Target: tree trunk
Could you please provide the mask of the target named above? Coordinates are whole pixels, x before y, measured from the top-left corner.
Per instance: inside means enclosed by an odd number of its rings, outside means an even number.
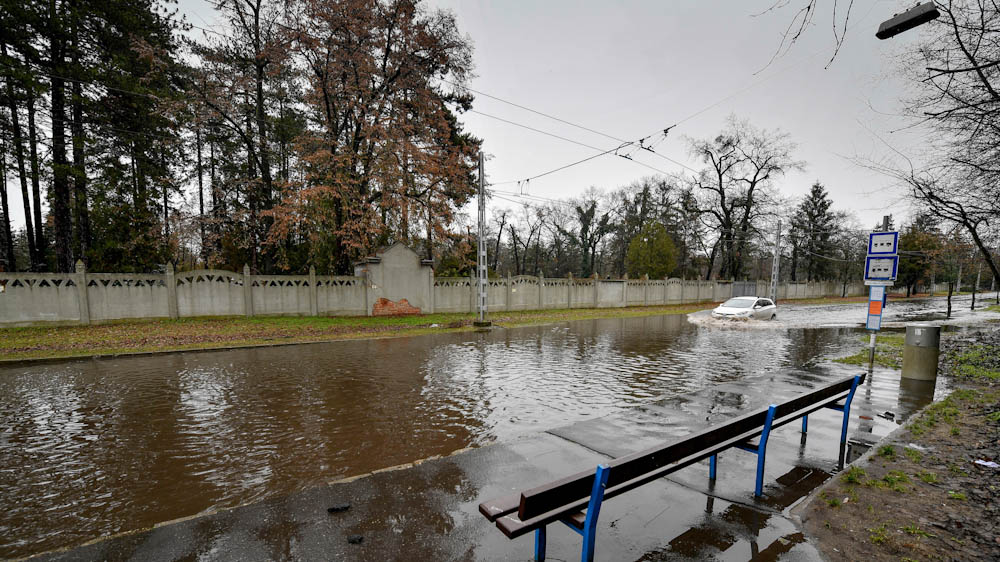
[[[955,283],[953,281],[949,281],[948,284],[947,307],[947,314],[946,318],[950,319],[952,310],[952,297],[954,290]]]
[[[210,184],[212,203],[213,232],[216,252],[221,253],[222,246],[221,225],[222,207],[223,203],[221,195],[219,191],[216,174],[216,166],[215,145],[214,138],[209,138],[209,150]]]
[[[6,145],[3,138],[0,136],[0,179],[4,188],[0,190],[0,212],[2,212],[2,230],[4,257],[4,271],[16,271],[16,257],[14,253],[13,236],[10,221],[9,207],[6,187],[7,181],[7,172]],[[30,226],[30,219],[26,221]]]
[[[61,16],[57,9],[56,0],[49,0],[49,48],[51,77],[52,165],[53,170],[52,195],[55,232],[57,270],[61,272],[70,272],[72,265],[71,243],[72,237],[72,226],[70,212],[70,196],[65,133],[66,114],[65,107],[65,88],[64,79],[59,76],[64,75],[64,39],[59,21]]]
[[[976,296],[977,291],[979,287],[982,265],[981,263],[978,265],[976,279],[972,292],[972,300],[970,310],[974,310],[975,306]]]
[[[169,204],[168,181],[166,174],[166,170],[165,157],[161,148],[160,155],[161,172],[163,175],[161,179],[162,183],[162,192],[163,206],[162,210],[163,214],[164,234],[164,244],[169,247],[170,241],[169,212]]]
[[[200,239],[201,256],[203,265],[207,268],[207,251],[205,231],[205,213],[204,200],[203,177],[202,154],[201,133],[201,129],[200,125],[196,125],[196,167],[198,182],[198,192],[199,214],[198,220]]]
[[[39,267],[43,269],[46,267],[46,259],[48,240],[44,234],[42,218],[41,205],[40,170],[37,146],[38,138],[35,122],[35,100],[34,93],[30,88],[27,93],[28,125],[32,189],[34,205],[33,212],[35,227],[35,245],[39,260]],[[26,215],[26,222],[29,220]]]
[[[706,273],[705,280],[710,280],[719,245],[719,242],[716,242],[713,246],[709,256],[708,268]]]
[[[74,184],[75,254],[78,259],[86,259],[87,253],[90,246],[90,232],[86,170],[84,153],[85,147],[85,136],[83,124],[83,100],[82,87],[80,81],[73,81],[71,87],[71,107],[72,117],[71,128],[73,152],[73,170]],[[77,39],[77,27],[74,20],[72,36],[72,60],[74,69],[78,68],[79,62]]]
[[[40,263],[34,238],[26,171],[24,162],[23,143],[12,77],[8,76],[6,83],[8,106],[11,116],[11,125],[13,136],[13,146],[19,174],[29,248],[30,270],[37,270]],[[0,42],[0,48],[3,55],[7,57],[6,45]],[[9,216],[5,210],[5,220],[9,220]],[[2,189],[6,191],[6,178]]]

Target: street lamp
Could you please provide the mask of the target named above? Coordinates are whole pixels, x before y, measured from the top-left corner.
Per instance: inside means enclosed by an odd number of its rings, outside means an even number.
[[[916,6],[883,22],[876,33],[876,37],[881,40],[889,38],[937,18],[940,14],[936,6],[933,2],[927,2]]]

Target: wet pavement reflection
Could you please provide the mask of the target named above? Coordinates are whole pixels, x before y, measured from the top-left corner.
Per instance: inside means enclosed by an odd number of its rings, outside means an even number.
[[[821,360],[857,346],[859,330],[850,322],[837,322],[849,308],[842,306],[784,307],[777,322],[717,326],[698,315],[593,320],[480,333],[456,333],[403,338],[0,367],[0,498],[5,511],[0,517],[0,557],[23,556],[195,514],[287,495],[337,479],[497,441],[503,442],[557,427],[585,428],[587,421],[648,416],[645,430],[617,444],[634,451],[643,441],[688,432],[695,424],[723,418],[775,395],[793,394],[856,370]],[[872,416],[870,427],[893,425],[928,401],[936,390],[903,386],[890,376],[868,389],[870,403],[901,414],[894,423]],[[897,309],[897,322],[928,307],[910,303]],[[708,395],[708,403],[689,398]]]

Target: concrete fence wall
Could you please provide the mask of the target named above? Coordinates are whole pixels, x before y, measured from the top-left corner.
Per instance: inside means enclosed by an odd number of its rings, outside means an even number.
[[[72,274],[24,273],[0,273],[0,326],[21,326],[51,323],[86,324],[133,318],[172,318],[238,315],[370,315],[380,313],[376,301],[405,299],[419,312],[474,312],[476,285],[474,279],[434,277],[426,265],[415,264],[413,275],[404,275],[401,269],[377,278],[373,267],[360,268],[356,276],[278,275],[252,275],[246,267],[242,273],[219,270],[200,270],[175,273],[170,266],[164,274],[87,273],[80,263]],[[540,278],[532,275],[489,279],[488,306],[490,311],[508,311],[569,308],[605,308],[723,301],[734,294],[734,284],[727,281],[571,278]],[[778,300],[843,295],[844,285],[835,282],[781,283],[778,288]],[[848,296],[864,295],[865,287],[860,282],[846,287]],[[767,294],[768,283],[757,282],[757,294]]]

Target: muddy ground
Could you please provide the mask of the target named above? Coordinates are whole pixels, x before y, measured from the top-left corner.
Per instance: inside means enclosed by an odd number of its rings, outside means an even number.
[[[940,376],[951,376],[956,382],[956,390],[943,400],[933,404],[857,462],[818,490],[810,501],[796,509],[815,545],[830,560],[1000,560],[1000,470],[975,462],[1000,463],[1000,330],[995,329],[943,338]]]

